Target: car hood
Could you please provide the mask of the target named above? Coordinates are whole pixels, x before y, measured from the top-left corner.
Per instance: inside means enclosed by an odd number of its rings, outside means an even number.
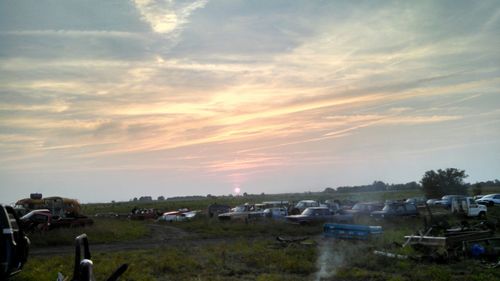
[[[305,218],[309,218],[309,216],[303,215],[289,215],[291,216],[286,216],[286,218],[291,219],[296,219]]]

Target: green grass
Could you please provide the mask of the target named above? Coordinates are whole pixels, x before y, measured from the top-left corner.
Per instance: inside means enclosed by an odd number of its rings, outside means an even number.
[[[230,242],[221,242],[217,244],[200,244],[195,246],[179,244],[175,245],[169,245],[153,250],[143,250],[109,253],[98,253],[93,256],[94,270],[97,280],[104,280],[116,268],[123,263],[129,263],[129,268],[122,280],[263,280],[303,280],[316,271],[315,263],[316,259],[316,247],[299,245],[282,248],[276,246],[274,241],[259,241],[253,242],[243,239]],[[48,258],[35,257],[30,259],[23,272],[12,280],[55,280],[58,271],[68,275],[72,274],[72,257],[68,255]]]
[[[82,233],[86,233],[90,237],[92,237],[92,243],[107,243],[119,241],[134,240],[144,237],[150,232],[144,222],[125,219],[120,220],[116,219],[98,219],[94,219],[94,224],[86,227],[64,228],[56,229],[46,232],[37,232],[29,235],[32,245],[36,247],[66,245],[73,245],[75,237]]]

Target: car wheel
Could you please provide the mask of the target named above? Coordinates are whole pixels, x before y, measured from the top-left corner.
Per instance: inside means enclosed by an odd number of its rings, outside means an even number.
[[[480,212],[478,216],[480,219],[485,219],[486,217],[486,213],[484,212]]]
[[[490,207],[494,206],[494,202],[493,201],[489,201],[488,204],[489,208]]]

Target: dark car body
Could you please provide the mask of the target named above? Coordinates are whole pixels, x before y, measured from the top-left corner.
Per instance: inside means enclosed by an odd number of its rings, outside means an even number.
[[[24,229],[28,232],[33,232],[37,230],[41,231],[45,231],[57,228],[66,227],[71,227],[91,225],[93,224],[93,220],[85,216],[68,217],[62,218],[64,217],[54,216],[48,209],[41,209],[32,211],[19,219]]]
[[[351,214],[354,216],[360,216],[364,215],[369,216],[373,211],[377,211],[381,210],[384,206],[384,204],[379,202],[359,202],[354,205],[350,210],[345,210],[344,213],[347,214]]]
[[[427,200],[423,197],[411,197],[413,198],[409,198],[404,202],[409,203],[411,203],[417,206],[425,206]]]
[[[211,204],[208,208],[208,213],[209,217],[212,217],[217,216],[220,214],[230,212],[231,208],[230,206],[221,204],[213,203],[215,204]]]
[[[414,204],[410,203],[400,202],[388,202],[381,211],[375,211],[371,213],[371,217],[380,219],[380,218],[403,217],[414,216],[418,216],[419,214],[417,208]]]
[[[20,221],[13,207],[0,205],[0,229],[2,229],[0,236],[0,280],[5,280],[21,271],[24,265],[27,261],[29,250],[30,240],[25,234]]]
[[[309,207],[304,210],[300,215],[295,215],[287,216],[286,219],[289,222],[301,224],[309,224],[322,222],[329,221],[334,221],[334,214],[330,211],[328,207]]]

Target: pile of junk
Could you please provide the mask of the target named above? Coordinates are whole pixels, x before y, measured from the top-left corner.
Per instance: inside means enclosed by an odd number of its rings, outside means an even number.
[[[500,237],[495,235],[498,224],[498,220],[494,219],[475,221],[471,224],[468,220],[459,221],[456,225],[450,225],[446,219],[440,218],[435,218],[429,210],[429,216],[425,218],[424,229],[420,230],[415,234],[404,236],[405,239],[403,244],[394,243],[393,246],[401,248],[410,246],[415,250],[412,255],[401,255],[385,251],[374,251],[374,254],[399,259],[412,259],[422,261],[427,261],[441,263],[445,263],[467,259],[475,259],[479,261],[481,265],[487,268],[493,268],[500,267]]]

